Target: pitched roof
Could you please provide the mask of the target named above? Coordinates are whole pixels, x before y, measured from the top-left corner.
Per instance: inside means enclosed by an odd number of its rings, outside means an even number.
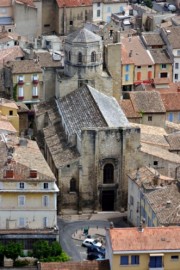
[[[144,124],[131,123],[131,126],[136,127],[138,126],[141,130],[141,135],[140,137],[141,143],[145,143],[150,145],[154,145],[160,147],[166,148],[167,150],[169,149],[169,145],[165,137],[167,134],[167,133],[164,128],[154,126],[142,125]]]
[[[73,7],[88,6],[92,6],[92,0],[56,0],[57,4],[59,8],[64,7]]]
[[[3,62],[5,63],[9,61],[12,61],[18,58],[20,58],[24,56],[24,53],[22,49],[18,46],[15,46],[10,48],[4,49],[2,49],[0,55],[0,66],[3,66]]]
[[[176,133],[167,134],[169,135],[165,136],[166,139],[169,144],[170,148],[170,151],[179,151],[180,149],[180,132],[174,132]]]
[[[180,92],[175,93],[171,92],[172,93],[161,93],[161,95],[162,101],[167,112],[168,111],[180,111]]]
[[[130,58],[130,52],[128,55],[128,52],[123,44],[122,43],[121,50],[121,61],[123,65],[130,64],[134,64],[134,62],[132,58],[131,56]]]
[[[138,228],[114,228],[109,230],[110,240],[112,247],[112,252],[121,253],[126,251],[130,252],[135,251],[141,251],[145,253],[150,252],[161,251],[180,250],[180,227],[177,226],[173,227],[147,227],[142,231],[138,230]]]
[[[150,50],[150,52],[155,64],[172,64],[173,61],[170,58],[165,50],[160,50],[156,49],[158,50]]]
[[[23,60],[19,61],[13,61],[9,63],[8,62],[8,66],[10,65],[12,68],[12,73],[15,74],[24,74],[29,73],[27,74],[34,73],[42,73],[41,67],[39,63],[37,63],[33,60]]]
[[[37,170],[38,174],[38,178],[34,178],[34,181],[41,181],[45,180],[54,182],[55,178],[53,174],[39,148],[36,142],[37,141],[30,140],[23,138],[19,138],[13,135],[12,136],[8,135],[6,141],[8,148],[12,147],[14,149],[13,153],[13,157],[11,162],[9,165],[11,169],[13,163],[14,172],[15,178],[14,176],[13,181],[24,179],[25,180],[29,178],[29,173],[30,169],[34,169]],[[4,169],[0,171],[0,178],[3,179]],[[4,164],[7,164],[5,163],[8,160],[4,160]]]
[[[17,131],[11,123],[7,120],[5,121],[6,120],[1,120],[1,117],[0,120],[0,130],[2,131],[6,131],[12,133],[17,133]]]
[[[6,99],[4,98],[0,98],[0,107],[3,106],[11,108],[18,109],[18,106],[17,106],[15,101]]]
[[[153,65],[154,64],[148,51],[149,50],[146,50],[142,43],[142,42],[138,36],[131,36],[133,37],[123,38],[122,39],[122,43],[126,49],[127,53],[131,55],[133,61],[136,66],[151,65]]]
[[[69,135],[76,134],[80,134],[82,128],[95,127],[120,127],[129,126],[129,123],[123,112],[120,107],[115,98],[107,96],[93,88],[85,84],[84,86],[76,90],[62,98],[58,99],[57,102],[63,118],[66,124],[66,126],[69,131]]]
[[[166,31],[167,37],[172,48],[175,49],[180,49],[180,27],[178,26],[171,26],[173,27],[169,27]]]
[[[142,118],[142,116],[140,115],[141,114],[135,111],[132,103],[131,100],[125,99],[121,99],[119,103],[121,107],[127,118]]]
[[[172,153],[165,149],[157,147],[157,146],[150,145],[145,143],[141,143],[141,147],[142,146],[140,151],[143,153],[159,158],[163,160],[165,160],[171,163],[173,163],[177,164],[177,167],[180,163],[180,156],[178,154]]]
[[[85,28],[81,28],[76,31],[72,33],[71,33],[66,37],[65,42],[67,41],[70,42],[76,43],[80,43],[84,42],[85,43],[92,42],[101,41],[101,37],[97,35]]]
[[[41,67],[58,67],[62,66],[62,64],[60,60],[53,60],[53,56],[48,52],[43,52],[41,53],[36,53],[36,54],[39,58],[39,63]]]
[[[162,189],[156,190],[150,193],[145,195],[148,201],[156,215],[158,219],[158,222],[163,225],[179,225],[180,223],[180,203],[179,205],[180,199],[180,191],[177,185],[172,183],[171,185],[164,186]]]
[[[41,263],[40,261],[40,270],[77,270],[110,270],[110,267],[109,260],[105,260],[99,261],[93,260],[95,261],[88,261],[72,262],[68,262],[50,263]]]
[[[173,178],[168,177],[161,174],[153,168],[151,167],[149,167],[145,166],[147,167],[142,167],[137,170],[132,171],[129,175],[128,173],[129,178],[135,182],[140,188],[142,187],[149,191],[151,190],[155,190],[161,188],[162,188],[163,185],[167,185],[175,181]],[[156,182],[153,180],[157,179],[158,181]],[[137,178],[137,174],[138,172],[138,176]]]
[[[55,100],[51,100],[47,102],[43,102],[37,105],[36,110],[36,116],[43,115],[47,114],[50,121],[50,125],[43,129],[43,134],[41,132],[37,137],[37,138],[39,146],[42,142],[42,140],[43,135],[44,135],[44,140],[45,140],[52,157],[54,163],[57,169],[58,168],[66,164],[74,161],[78,159],[79,158],[79,154],[75,147],[70,147],[67,143],[66,137],[63,129],[61,124],[60,117]]]
[[[153,113],[165,113],[166,111],[160,96],[159,92],[155,91],[134,91],[129,94],[133,105],[136,112]]]
[[[4,7],[7,6],[12,6],[12,0],[1,0],[0,2],[0,6]]]
[[[35,7],[35,3],[34,5],[33,0],[15,0],[16,3],[19,3],[27,5],[31,7]]]
[[[146,46],[150,46],[161,45],[161,46],[165,45],[165,44],[159,33],[154,32],[150,32],[146,33],[147,32],[143,32],[142,35],[143,41],[145,42]]]

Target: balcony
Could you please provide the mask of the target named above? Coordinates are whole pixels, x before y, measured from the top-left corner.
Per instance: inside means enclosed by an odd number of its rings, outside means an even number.
[[[19,79],[18,84],[20,86],[22,86],[24,83],[23,79]]]
[[[24,100],[24,96],[20,96],[19,95],[18,100]]]
[[[36,85],[39,83],[38,77],[33,77],[33,84]]]
[[[164,267],[163,266],[159,267],[151,267],[150,265],[149,270],[164,270]]]

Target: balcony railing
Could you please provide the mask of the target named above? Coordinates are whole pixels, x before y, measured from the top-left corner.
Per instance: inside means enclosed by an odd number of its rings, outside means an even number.
[[[18,83],[18,85],[22,86],[24,83],[24,81],[23,80],[19,80]]]

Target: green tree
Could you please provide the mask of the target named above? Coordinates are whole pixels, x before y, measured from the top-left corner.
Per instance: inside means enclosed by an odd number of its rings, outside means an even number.
[[[16,258],[23,253],[23,247],[21,243],[10,242],[4,246],[4,255],[8,258],[14,259],[13,260],[14,262]]]
[[[61,255],[62,251],[62,249],[60,245],[57,241],[53,241],[55,242],[52,242],[51,247],[51,256],[57,256]]]
[[[40,259],[47,258],[51,253],[51,249],[49,245],[48,241],[42,240],[37,241],[35,244],[34,242],[33,249],[33,256],[38,259]]]
[[[4,246],[1,242],[0,245],[0,266],[4,265],[3,264],[4,252]]]
[[[152,8],[153,6],[153,4],[151,0],[144,0],[144,3],[147,7]]]

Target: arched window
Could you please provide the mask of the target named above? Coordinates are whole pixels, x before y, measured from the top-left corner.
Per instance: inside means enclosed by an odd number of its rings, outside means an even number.
[[[68,56],[70,62],[71,60],[71,51],[69,51],[69,58]]]
[[[70,181],[70,192],[76,192],[76,181],[73,177]]]
[[[78,63],[82,63],[82,53],[80,51],[78,54]]]
[[[107,184],[108,183],[113,183],[114,181],[114,166],[111,164],[109,163],[104,166],[103,175],[103,183]]]
[[[91,62],[96,62],[96,52],[94,50],[91,54]]]

